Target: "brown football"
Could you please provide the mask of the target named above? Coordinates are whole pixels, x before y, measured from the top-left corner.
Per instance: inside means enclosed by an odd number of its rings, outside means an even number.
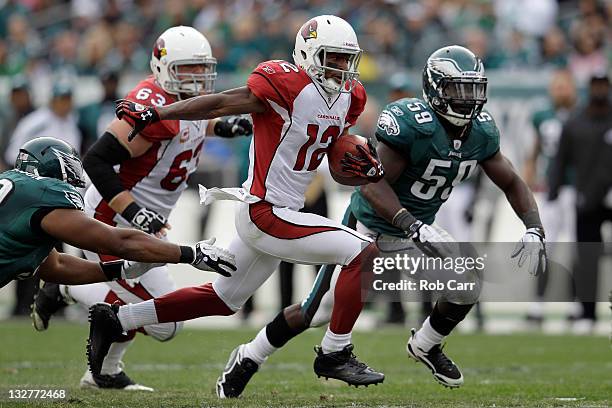
[[[367,149],[368,149],[367,140],[366,138],[358,135],[346,135],[340,137],[332,144],[328,150],[328,159],[330,172],[335,181],[344,185],[353,186],[362,185],[368,183],[368,179],[345,172],[342,167],[341,160],[344,158],[346,151],[357,157],[362,157],[361,153],[356,147],[360,145]]]

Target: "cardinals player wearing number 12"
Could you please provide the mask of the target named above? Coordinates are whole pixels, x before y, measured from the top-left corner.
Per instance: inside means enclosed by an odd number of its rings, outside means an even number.
[[[377,252],[371,239],[337,222],[314,214],[297,212],[303,207],[305,190],[333,141],[345,135],[363,111],[366,100],[365,90],[357,80],[357,68],[361,52],[354,29],[344,19],[325,14],[309,20],[297,33],[293,55],[295,64],[277,60],[260,63],[248,78],[247,86],[212,95],[199,97],[162,107],[143,107],[126,100],[118,104],[117,115],[133,123],[135,132],[166,119],[204,119],[233,114],[251,113],[255,133],[250,150],[249,177],[243,185],[243,194],[232,196],[229,190],[224,196],[240,199],[235,219],[238,234],[228,248],[236,256],[237,269],[230,277],[218,279],[211,285],[182,289],[153,300],[121,307],[113,314],[107,306],[93,307],[90,337],[90,364],[103,357],[105,344],[112,339],[112,333],[101,328],[116,327],[117,332],[134,329],[144,325],[186,320],[209,315],[230,315],[236,312],[273,272],[282,260],[304,264],[336,264],[342,266],[336,289],[331,321],[315,360],[315,373],[321,376],[340,379],[354,385],[365,385],[383,382],[384,375],[359,362],[352,352],[351,330],[362,308],[361,285],[362,268]],[[382,178],[383,170],[374,150],[364,150],[360,156],[345,155],[346,168],[354,174],[374,183]],[[262,348],[279,347],[259,335]],[[217,395],[225,397],[224,387],[218,382]]]

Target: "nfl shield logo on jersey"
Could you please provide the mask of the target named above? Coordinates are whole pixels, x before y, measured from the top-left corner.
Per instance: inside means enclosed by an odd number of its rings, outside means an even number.
[[[453,146],[455,150],[459,150],[461,148],[462,142],[463,141],[455,139],[454,141],[453,139]]]

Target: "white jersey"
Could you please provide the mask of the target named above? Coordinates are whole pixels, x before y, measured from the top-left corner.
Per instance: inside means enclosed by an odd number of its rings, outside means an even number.
[[[153,143],[143,155],[122,162],[117,168],[123,187],[131,192],[137,204],[155,211],[167,218],[176,204],[180,195],[187,187],[187,178],[196,170],[203,145],[208,121],[184,121],[173,120],[157,122],[139,134]],[[127,99],[146,104],[163,105],[174,102],[174,97],[161,89],[155,82],[154,78],[150,77],[140,83],[128,94]],[[88,212],[95,212],[95,218],[112,225],[119,224],[125,225],[126,221],[112,210],[93,184],[85,194],[85,202]]]
[[[253,94],[266,104],[266,110],[261,113],[253,113],[254,136],[250,148],[250,158],[249,175],[243,186],[250,194],[277,206],[297,210],[303,207],[305,192],[329,147],[342,133],[345,128],[352,126],[364,108],[366,100],[365,89],[358,82],[351,93],[342,93],[330,96],[314,83],[306,73],[289,62],[275,60],[259,64],[247,81],[247,85]]]

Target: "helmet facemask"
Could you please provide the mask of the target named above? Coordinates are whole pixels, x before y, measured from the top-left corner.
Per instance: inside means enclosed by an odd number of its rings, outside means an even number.
[[[169,92],[179,96],[184,95],[191,97],[214,92],[215,81],[217,76],[216,69],[216,59],[211,57],[205,57],[200,59],[180,60],[172,62],[168,67],[168,72],[170,80],[165,82],[163,88]],[[199,73],[184,72],[180,72],[180,67],[185,66],[203,66],[203,72]]]
[[[487,78],[443,78],[438,85],[440,94],[439,97],[443,105],[447,106],[445,115],[461,119],[471,120],[479,115],[486,101]]]
[[[470,122],[479,115],[487,101],[487,81],[481,61],[468,50],[457,46],[452,46],[438,50],[434,54],[453,52],[454,54],[447,57],[429,57],[423,73],[423,96],[433,110],[452,124],[456,126],[464,126]]]
[[[336,47],[321,45],[315,52],[313,56],[314,64],[308,72],[328,93],[351,93],[359,76],[358,67],[361,58],[362,50],[356,50],[352,48]],[[328,55],[331,53],[344,54],[349,56],[347,70],[339,68],[332,63],[328,62]],[[340,78],[333,76],[333,74],[339,74]]]

